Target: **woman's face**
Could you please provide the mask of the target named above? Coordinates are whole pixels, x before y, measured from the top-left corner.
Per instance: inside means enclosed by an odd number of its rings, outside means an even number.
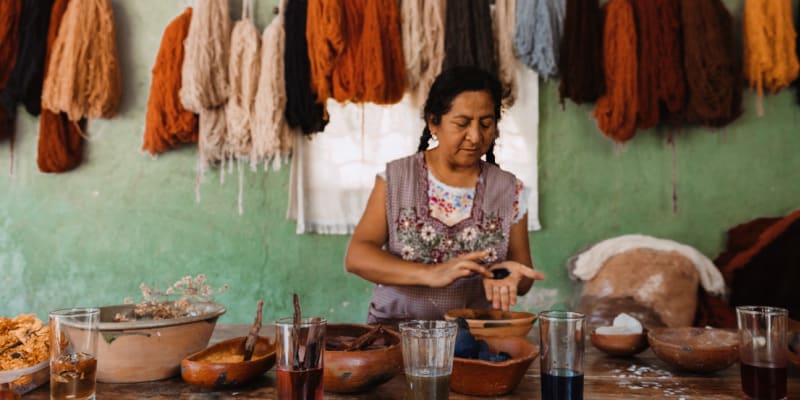
[[[476,165],[481,157],[487,152],[496,135],[497,125],[492,99],[489,93],[482,91],[467,91],[458,95],[453,99],[450,111],[442,116],[440,124],[436,125],[429,119],[428,124],[432,134],[438,137],[438,149],[452,164],[463,167]]]

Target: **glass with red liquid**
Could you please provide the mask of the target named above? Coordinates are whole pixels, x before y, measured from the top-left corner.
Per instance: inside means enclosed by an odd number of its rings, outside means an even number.
[[[276,338],[275,342],[277,346],[276,359],[277,391],[279,400],[323,400],[323,361],[325,342],[325,333],[327,321],[323,318],[311,317],[301,319],[300,323],[295,326],[293,318],[283,318],[276,321]]]
[[[787,339],[788,317],[788,311],[783,308],[758,306],[740,306],[736,308],[740,342],[740,359],[742,390],[747,399],[770,400],[787,399],[787,358],[788,344]]]

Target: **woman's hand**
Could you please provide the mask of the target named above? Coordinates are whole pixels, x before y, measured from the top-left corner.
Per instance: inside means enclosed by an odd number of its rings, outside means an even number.
[[[429,269],[430,273],[428,281],[430,287],[444,287],[449,285],[456,280],[460,278],[472,275],[476,273],[480,274],[487,278],[491,278],[492,275],[487,268],[482,266],[477,262],[488,255],[488,251],[477,251],[468,253],[452,258]]]
[[[490,267],[490,271],[495,269],[504,268],[509,271],[509,275],[502,279],[485,278],[483,282],[487,300],[491,301],[494,309],[500,309],[507,311],[516,304],[517,298],[517,289],[520,283],[523,279],[538,280],[542,280],[546,277],[540,272],[518,262],[512,261],[504,261]]]

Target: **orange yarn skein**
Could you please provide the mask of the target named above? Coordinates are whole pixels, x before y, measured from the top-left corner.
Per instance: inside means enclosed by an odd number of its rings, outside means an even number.
[[[181,103],[179,93],[182,82],[182,68],[184,56],[184,47],[183,43],[188,33],[193,9],[187,8],[184,12],[173,20],[165,29],[152,72],[152,80],[146,115],[146,119],[142,150],[146,151],[154,155],[169,150],[182,143],[196,143],[198,139],[198,122],[197,115],[185,109]]]
[[[628,0],[610,0],[606,5],[603,40],[603,58],[606,87],[606,92],[597,102],[594,113],[601,131],[615,142],[622,143],[630,139],[635,135],[638,105],[637,80],[637,41],[633,7]]]
[[[756,89],[759,97],[763,96],[764,88],[773,93],[787,86],[798,77],[800,66],[796,52],[796,33],[792,17],[792,7],[791,0],[745,0],[743,34],[743,53],[744,76],[751,86]],[[761,114],[760,103],[759,104],[759,114]]]

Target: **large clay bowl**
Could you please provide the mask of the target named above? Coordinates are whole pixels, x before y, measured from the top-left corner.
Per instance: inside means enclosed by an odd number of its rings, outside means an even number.
[[[459,393],[476,396],[500,396],[511,392],[518,386],[531,364],[539,354],[539,347],[531,343],[526,339],[518,336],[496,337],[482,337],[476,336],[476,338],[485,340],[491,351],[496,352],[503,351],[509,353],[512,359],[502,362],[492,362],[474,359],[454,357],[450,386],[451,390]]]
[[[647,349],[649,345],[646,330],[638,334],[600,334],[594,331],[590,335],[590,341],[596,348],[609,355],[617,357],[629,357],[638,354]]]
[[[225,389],[241,385],[265,373],[275,364],[276,350],[274,345],[268,338],[258,337],[251,360],[243,361],[244,351],[244,343],[248,337],[236,337],[213,345],[204,350],[193,354],[182,360],[181,365],[181,377],[188,383],[204,387],[216,389]]]
[[[179,375],[181,360],[186,357],[207,347],[218,318],[227,310],[217,303],[194,303],[198,314],[179,318],[158,320],[134,320],[127,322],[113,322],[115,313],[130,314],[133,308],[132,304],[102,307],[98,332],[98,362],[96,379],[101,382],[114,383],[128,383],[159,380]]]
[[[659,328],[648,331],[648,339],[654,353],[664,362],[676,369],[700,373],[708,373],[724,369],[739,361],[739,340],[737,331],[709,328],[682,327],[680,328]]]
[[[326,349],[324,356],[323,386],[325,391],[339,393],[350,393],[367,391],[388,381],[403,370],[403,363],[400,334],[393,330],[384,327],[384,332],[379,335],[379,339],[384,345],[369,349],[353,351],[331,350]],[[341,340],[353,340],[370,331],[373,327],[369,325],[349,324],[328,324],[326,330],[326,341]]]
[[[455,309],[447,312],[444,316],[447,321],[453,321],[460,316],[467,321],[470,331],[473,335],[488,336],[515,336],[526,337],[538,316],[536,314],[527,312],[494,310],[470,309]]]

